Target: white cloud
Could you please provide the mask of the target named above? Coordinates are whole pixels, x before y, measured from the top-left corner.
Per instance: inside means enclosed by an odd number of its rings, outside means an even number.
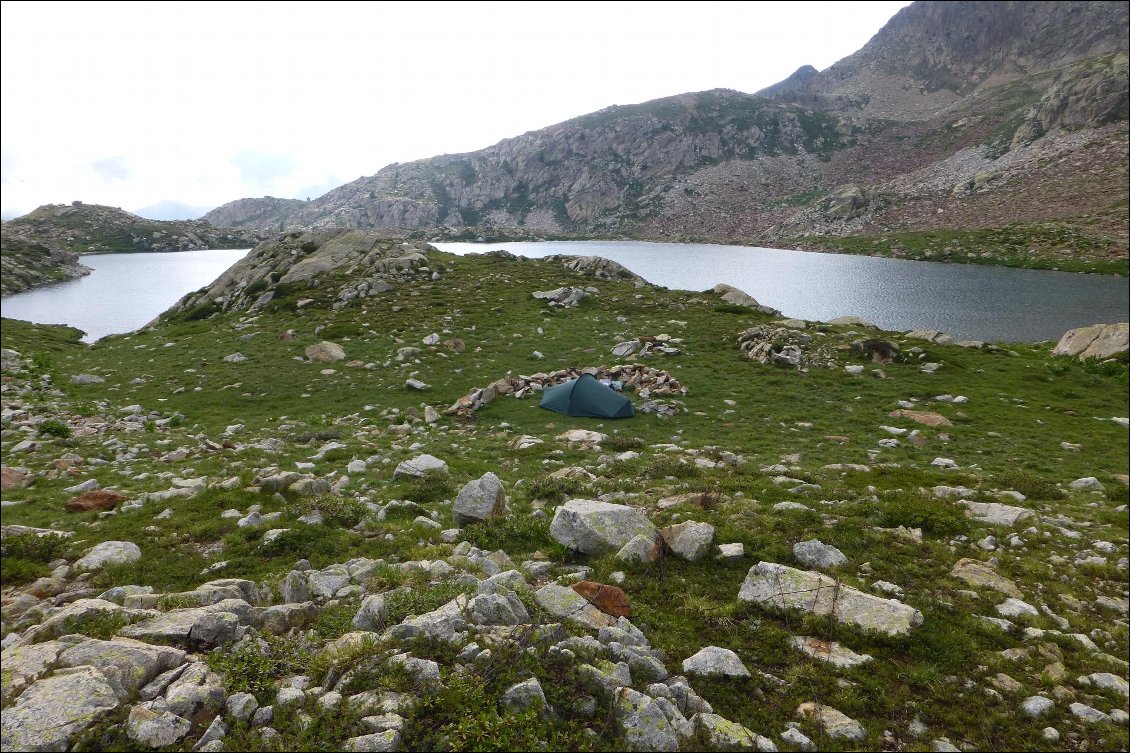
[[[804,63],[824,68],[863,45],[906,1],[866,3],[325,3],[119,3],[3,3],[0,27],[0,75],[3,209],[26,211],[41,203],[76,200],[135,208],[166,198],[210,207],[239,197],[267,193],[305,198],[395,162],[478,149],[506,138],[605,107],[717,87],[754,91],[782,79]]]

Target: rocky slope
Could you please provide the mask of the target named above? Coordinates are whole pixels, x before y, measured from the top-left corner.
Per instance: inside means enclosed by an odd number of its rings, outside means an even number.
[[[659,289],[595,258],[528,260],[501,252],[456,257],[415,242],[361,231],[316,231],[269,239],[240,267],[145,330],[83,346],[77,331],[5,320],[0,369],[2,739],[4,750],[983,750],[1124,750],[1128,744],[1126,326],[1086,329],[1066,337],[1058,349],[1095,358],[1053,357],[1050,343],[994,347],[929,332],[882,332],[855,318],[830,324],[781,319],[730,287],[697,293]],[[619,380],[637,415],[618,421],[570,417],[538,408],[538,390],[580,372]]]
[[[804,66],[788,79],[757,93],[823,111],[902,120],[927,120],[970,93],[1040,73],[1062,69],[1078,61],[1127,51],[1128,12],[1125,2],[948,2],[944,0],[921,0],[899,11],[860,51],[819,72]]]
[[[73,256],[88,253],[160,252],[228,248],[249,248],[257,244],[263,235],[255,230],[219,228],[201,220],[179,221],[147,220],[117,208],[76,202],[71,205],[45,205],[28,214],[3,224],[0,257],[4,264],[3,293],[8,294],[49,282],[87,273],[76,267]]]
[[[89,274],[91,270],[80,263],[77,255],[44,245],[28,238],[14,235],[9,236],[7,222],[2,228],[2,240],[0,244],[0,294],[5,295]]]
[[[491,236],[512,234],[630,236],[661,240],[695,239],[797,246],[813,239],[946,229],[982,229],[1055,222],[1082,236],[1080,254],[1091,261],[1115,258],[1125,267],[1127,215],[1127,13],[1125,3],[919,3],[904,9],[859,52],[821,73],[805,66],[787,80],[754,95],[722,90],[686,94],[631,106],[611,108],[510,139],[480,151],[391,165],[309,202],[243,198],[205,215],[218,225],[276,230],[291,228],[429,228],[436,232]],[[1037,247],[1033,263],[1061,248]],[[1095,214],[1111,215],[1108,222],[1092,222]]]

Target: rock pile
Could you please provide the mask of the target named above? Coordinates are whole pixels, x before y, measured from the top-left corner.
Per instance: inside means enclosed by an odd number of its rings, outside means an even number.
[[[770,325],[758,325],[742,332],[738,337],[739,348],[744,358],[761,363],[792,367],[798,369],[809,366],[836,368],[839,363],[832,345],[818,342],[823,333],[815,332],[810,334],[785,327],[777,327]]]
[[[486,387],[473,390],[458,400],[445,411],[448,415],[472,413],[502,395],[509,395],[521,399],[540,392],[549,387],[578,378],[585,373],[592,374],[600,381],[619,382],[625,391],[634,390],[642,398],[646,399],[657,396],[685,395],[689,390],[666,371],[656,369],[640,364],[620,365],[563,369],[551,372],[539,372],[528,376],[508,377],[497,380]]]

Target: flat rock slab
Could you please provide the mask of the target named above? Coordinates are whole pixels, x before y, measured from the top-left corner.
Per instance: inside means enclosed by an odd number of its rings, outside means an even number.
[[[919,611],[903,603],[870,595],[845,585],[828,576],[815,572],[799,570],[775,563],[760,562],[750,569],[738,595],[740,601],[750,601],[780,609],[793,609],[821,616],[830,615],[838,621],[889,635],[906,635],[924,619]]]
[[[1019,599],[1024,596],[1016,585],[1010,580],[1000,575],[989,565],[980,561],[967,558],[963,558],[956,563],[950,573],[951,577],[957,578],[974,587],[983,587],[992,589],[1011,597]]]
[[[122,636],[148,642],[161,643],[184,643],[190,641],[211,644],[224,643],[233,638],[238,626],[254,624],[256,611],[250,604],[240,599],[225,599],[215,604],[198,608],[180,609],[165,613],[151,619],[128,626],[119,632]]]
[[[966,516],[980,522],[995,525],[1014,525],[1033,516],[1033,512],[1025,508],[992,502],[990,503],[961,500],[960,501],[966,508]]]
[[[127,694],[135,693],[159,674],[184,664],[186,655],[183,650],[165,646],[155,646],[126,638],[116,637],[109,641],[94,639],[86,640],[71,646],[58,656],[58,665],[65,667],[80,667],[86,665],[97,667],[102,670],[115,688]],[[114,668],[115,673],[104,672],[108,668]]]
[[[853,667],[869,662],[874,658],[870,655],[856,653],[836,642],[823,640],[815,637],[799,636],[793,636],[791,640],[792,645],[798,650],[815,659],[823,661],[838,667]]]
[[[93,667],[83,666],[66,673],[59,673],[35,683],[17,699],[14,705],[4,710],[0,724],[0,746],[5,751],[61,751],[69,749],[72,739],[119,706],[119,701],[105,677]]]
[[[66,645],[54,640],[27,646],[7,648],[0,655],[0,665],[2,665],[2,702],[6,705],[21,692],[41,677],[48,673]]]
[[[423,454],[411,459],[400,462],[394,471],[393,478],[405,475],[420,477],[429,472],[446,472],[448,468],[447,463],[429,454]]]
[[[598,555],[617,551],[633,538],[641,535],[654,541],[657,532],[644,511],[633,507],[577,498],[557,508],[550,527],[550,534],[554,540],[563,545],[586,554]]]

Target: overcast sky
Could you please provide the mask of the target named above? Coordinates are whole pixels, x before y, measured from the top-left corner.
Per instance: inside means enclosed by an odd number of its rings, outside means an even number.
[[[44,204],[80,200],[134,210],[165,199],[209,208],[246,196],[312,197],[392,163],[483,148],[500,140],[613,105],[720,87],[752,92],[783,79],[804,63],[822,69],[862,47],[907,1],[886,2],[437,3],[55,3],[3,2],[0,29],[2,207],[5,218]]]

